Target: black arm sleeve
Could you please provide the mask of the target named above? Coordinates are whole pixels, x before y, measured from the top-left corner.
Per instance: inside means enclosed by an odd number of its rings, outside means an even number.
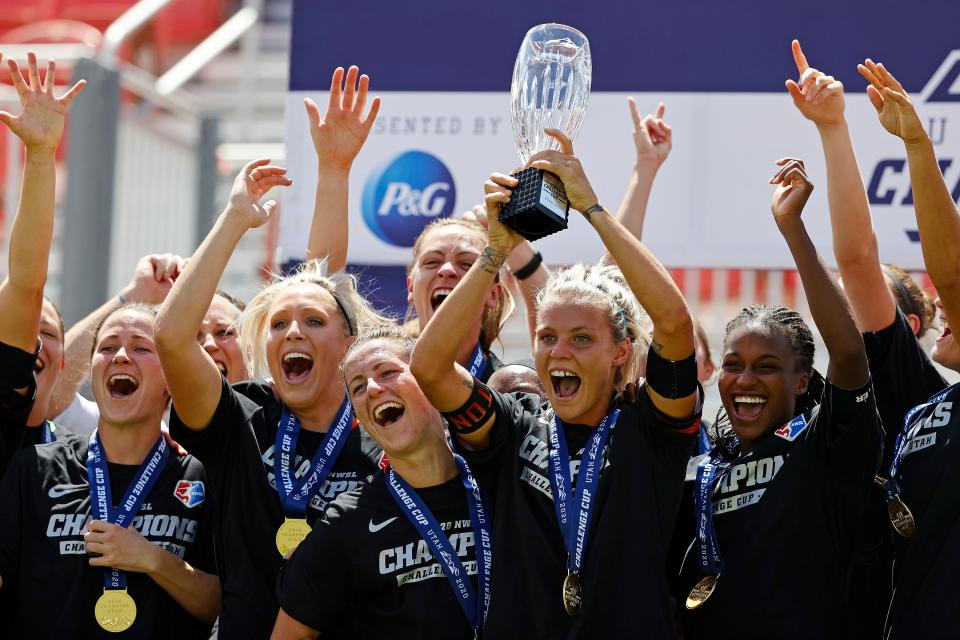
[[[250,430],[249,417],[261,408],[230,385],[222,378],[222,385],[220,400],[206,429],[199,431],[192,429],[181,420],[174,407],[170,413],[170,428],[171,436],[202,462],[210,475],[232,461],[237,460],[235,450],[238,446],[238,439],[244,437],[244,431],[255,439],[255,434]]]

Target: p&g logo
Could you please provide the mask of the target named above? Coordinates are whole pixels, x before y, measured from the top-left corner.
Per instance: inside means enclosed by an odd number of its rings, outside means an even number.
[[[373,172],[365,184],[362,199],[363,218],[367,225],[381,240],[396,246],[411,247],[424,227],[437,217],[447,217],[453,212],[456,196],[452,174],[437,157],[422,151],[407,151],[394,158]]]

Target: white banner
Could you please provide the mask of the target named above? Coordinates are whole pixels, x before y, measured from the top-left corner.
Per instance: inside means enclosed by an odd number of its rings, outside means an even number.
[[[674,132],[674,149],[659,174],[650,200],[643,240],[668,267],[759,268],[790,268],[794,267],[769,211],[774,161],[785,156],[802,157],[817,188],[804,214],[808,229],[827,263],[833,263],[822,150],[814,125],[799,115],[785,90],[781,93],[633,93],[642,111],[651,113],[661,99]],[[350,185],[350,262],[368,264],[407,264],[413,237],[436,216],[458,215],[481,200],[483,180],[493,171],[508,171],[518,164],[509,116],[508,93],[431,92],[377,92],[375,76],[370,85],[384,100],[372,134],[354,165]],[[865,84],[847,87],[847,117],[869,198],[882,259],[913,270],[923,268],[902,142],[883,130],[863,90]],[[635,159],[626,93],[593,93],[575,148],[602,203],[613,212],[618,208]],[[308,96],[325,106],[325,92],[289,92],[286,125],[287,164],[295,185],[284,194],[280,242],[283,259],[303,256],[314,202],[316,162],[302,100]],[[960,196],[960,164],[954,161],[960,135],[960,84],[955,68],[960,64],[960,51],[954,51],[914,99],[928,126],[950,189]],[[550,264],[592,260],[601,254],[600,242],[581,216],[571,211],[569,228],[536,244]]]

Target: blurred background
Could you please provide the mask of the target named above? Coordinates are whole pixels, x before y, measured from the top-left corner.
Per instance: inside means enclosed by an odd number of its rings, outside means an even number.
[[[610,184],[625,185],[632,151],[630,122],[620,96],[632,92],[648,113],[664,98],[677,135],[650,204],[650,245],[664,260],[707,332],[714,361],[718,360],[723,326],[742,306],[755,302],[788,305],[808,314],[796,272],[729,246],[722,265],[708,258],[726,248],[709,245],[715,232],[693,217],[694,238],[666,241],[677,208],[657,191],[685,192],[693,201],[714,201],[710,185],[698,178],[719,171],[683,148],[694,138],[709,148],[747,146],[731,121],[712,121],[708,115],[728,108],[716,92],[730,89],[737,99],[768,105],[774,94],[780,111],[772,123],[800,139],[805,156],[822,164],[813,128],[791,109],[781,82],[792,74],[788,33],[816,41],[826,70],[848,81],[870,42],[908,66],[907,89],[921,93],[934,111],[930,129],[949,170],[956,146],[947,125],[960,103],[960,60],[946,43],[959,6],[945,0],[926,0],[915,13],[943,26],[926,31],[922,47],[906,54],[915,43],[857,29],[849,45],[841,35],[850,23],[818,25],[817,8],[829,11],[836,3],[817,0],[788,26],[774,16],[760,17],[749,2],[699,3],[717,15],[692,15],[681,24],[684,8],[665,9],[658,25],[633,3],[611,0],[600,3],[634,15],[639,29],[655,29],[657,37],[609,43],[603,29],[617,25],[616,17],[567,1],[543,10],[528,5],[510,15],[510,28],[481,25],[483,7],[456,8],[435,0],[393,6],[339,5],[313,0],[0,0],[0,52],[25,64],[27,50],[57,61],[57,83],[64,91],[74,77],[85,77],[90,85],[72,109],[65,141],[59,152],[58,209],[48,291],[70,325],[123,287],[140,255],[162,252],[190,255],[221,210],[234,175],[247,160],[263,156],[290,165],[294,180],[316,168],[300,102],[308,94],[321,104],[333,67],[357,63],[372,76],[372,91],[385,96],[381,119],[391,116],[391,106],[438,109],[437,87],[423,80],[436,75],[434,57],[459,75],[450,75],[452,104],[496,104],[494,111],[507,115],[510,69],[523,31],[540,21],[588,22],[595,52],[594,119],[605,116],[613,98],[620,111],[618,151],[628,162],[610,175]],[[278,219],[244,237],[220,286],[248,300],[268,275],[303,252],[280,238],[286,208],[290,209],[285,237],[306,238],[306,229],[288,223],[303,214],[278,194],[282,204]],[[880,227],[897,215],[897,237],[911,257],[920,253],[901,220],[912,211],[908,181],[895,184],[897,160],[888,157],[888,146],[861,154],[861,165]],[[6,239],[18,199],[23,149],[16,137],[2,129],[0,145],[0,272],[6,271]],[[403,268],[402,264],[354,264],[366,290],[382,305],[399,316],[404,313]],[[394,151],[389,125],[376,127],[352,179],[351,207],[357,207],[368,169]],[[746,239],[769,226],[768,200],[750,204],[755,214],[711,221]],[[518,309],[502,334],[500,348],[506,361],[528,356],[529,344],[522,309]],[[848,109],[863,117],[865,130],[878,139],[883,136],[858,86],[848,89]],[[455,204],[454,216],[479,201],[480,186],[471,172]],[[0,109],[17,110],[17,98],[4,65],[0,70]],[[496,83],[467,84],[487,57],[496,61]],[[719,60],[696,58],[688,45],[704,33]],[[608,58],[639,67],[636,80],[613,76]],[[398,148],[431,146],[422,130],[402,139]],[[726,46],[739,37],[713,25],[721,20],[742,25],[744,36],[736,46]],[[932,286],[915,258],[903,264],[928,291]],[[760,85],[738,80],[724,88],[724,76],[748,76],[763,73]],[[515,162],[512,145],[499,142],[498,163]],[[603,202],[615,208],[623,187],[604,188]],[[832,262],[829,236],[814,237],[828,262]],[[881,0],[868,5],[879,15],[896,4]],[[662,62],[679,59],[677,72],[664,76]],[[822,166],[811,174],[825,200]],[[758,53],[772,47],[784,54],[772,62]],[[310,178],[297,186],[312,200]],[[833,59],[844,60],[843,75],[832,70]],[[351,233],[364,225],[352,210]],[[697,73],[710,82],[683,84]],[[543,250],[549,264],[561,253]],[[676,40],[676,51],[663,51],[664,44]],[[718,406],[712,393],[706,414]],[[770,138],[770,131],[757,131],[757,139]],[[588,120],[584,137],[596,130]],[[583,260],[599,259],[589,250]],[[776,158],[761,157],[763,167]]]

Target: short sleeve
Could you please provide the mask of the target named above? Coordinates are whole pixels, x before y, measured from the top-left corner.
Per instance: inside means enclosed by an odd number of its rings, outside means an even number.
[[[207,467],[217,466],[228,461],[236,439],[234,434],[241,429],[249,429],[248,421],[251,415],[261,409],[254,402],[230,386],[226,379],[221,377],[222,384],[219,402],[207,427],[201,431],[193,430],[181,420],[174,407],[170,413],[170,428],[171,436]]]
[[[23,491],[30,490],[30,469],[36,465],[36,452],[32,449],[23,451],[15,456],[9,468],[0,482],[0,545],[0,576],[4,581],[4,588],[13,583],[19,571],[24,521],[23,509],[24,503]]]
[[[862,387],[850,390],[839,387],[827,379],[821,402],[814,417],[812,436],[827,449],[831,464],[838,477],[847,478],[858,483],[873,477],[880,463],[881,441],[881,429],[877,412],[876,395],[870,381]]]
[[[23,436],[27,420],[32,409],[36,392],[36,383],[33,370],[37,352],[30,353],[0,342],[0,475],[16,452],[24,446]],[[24,393],[17,389],[27,389]]]
[[[923,402],[948,386],[915,336],[904,314],[898,309],[894,323],[879,331],[862,334],[876,396],[876,407],[886,433],[887,449],[890,449],[894,438],[901,429],[905,415],[913,407]]]
[[[315,523],[313,530],[299,546],[279,574],[277,590],[278,600],[284,611],[300,623],[323,633],[336,627],[353,598],[353,589],[349,562],[350,554],[340,541],[334,526],[326,515]]]

